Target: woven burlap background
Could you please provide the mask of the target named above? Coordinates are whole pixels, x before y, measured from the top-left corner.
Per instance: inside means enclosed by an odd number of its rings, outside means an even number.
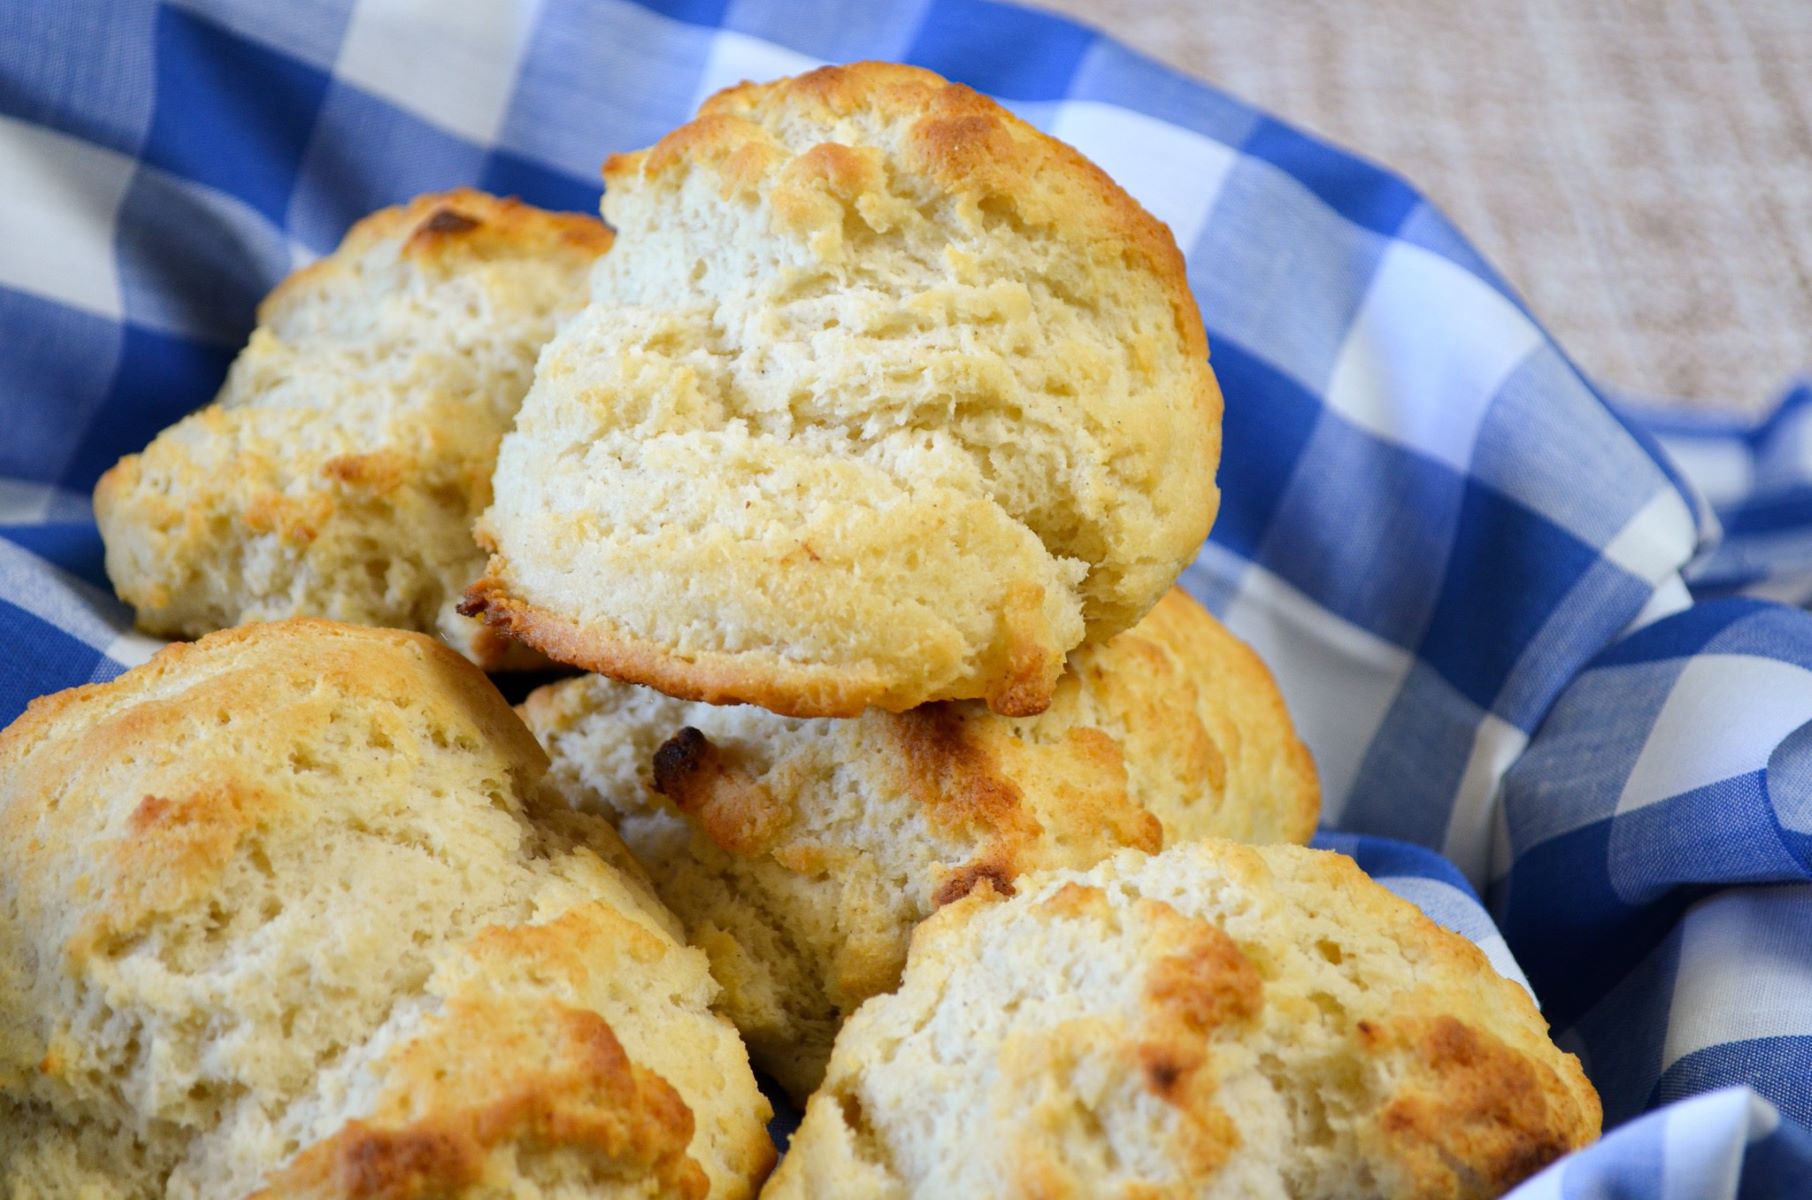
[[[1583,367],[1608,388],[1749,410],[1765,405],[1791,376],[1812,367],[1812,0],[1496,0],[1042,0],[1043,5],[1082,18],[1142,50],[1398,171],[1433,199],[1507,276]]]

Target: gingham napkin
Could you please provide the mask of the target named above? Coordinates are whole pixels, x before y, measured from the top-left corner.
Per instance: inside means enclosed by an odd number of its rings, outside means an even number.
[[[1681,465],[1634,419],[1611,407],[1443,217],[1400,180],[1065,20],[977,0],[858,2],[320,0],[307,6],[243,0],[21,0],[7,6],[0,62],[0,721],[40,693],[114,675],[153,651],[108,592],[87,495],[100,470],[212,395],[265,289],[332,244],[355,217],[418,192],[466,183],[556,207],[595,209],[603,155],[651,142],[720,85],[861,57],[917,62],[990,93],[1094,158],[1171,227],[1186,254],[1227,399],[1222,516],[1185,582],[1272,663],[1322,770],[1332,845],[1531,983],[1563,1045],[1581,1054],[1617,1130],[1523,1186],[1516,1196],[1812,1196],[1812,619],[1776,601],[1812,595],[1812,394],[1804,389],[1766,426],[1656,425]]]

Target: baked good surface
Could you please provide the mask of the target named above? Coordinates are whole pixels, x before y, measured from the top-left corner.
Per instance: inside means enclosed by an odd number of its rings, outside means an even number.
[[[494,502],[478,527],[493,555],[467,606],[556,659],[693,700],[752,703],[792,716],[853,716],[867,705],[900,711],[931,700],[983,698],[999,713],[1034,714],[1048,704],[1068,650],[1128,629],[1156,603],[1199,547],[1215,515],[1221,401],[1181,256],[1169,232],[1083,157],[970,90],[913,67],[868,62],[725,91],[651,149],[609,159],[604,213],[623,236],[595,276],[592,303],[554,338],[497,464]]]
[[[0,1195],[23,1197],[451,1197],[750,1196],[774,1157],[764,1124],[769,1112],[733,1027],[708,1009],[718,988],[605,821],[573,812],[541,787],[546,758],[486,678],[451,650],[422,635],[302,619],[243,627],[170,648],[116,680],[42,698],[0,736]]]
[[[609,230],[593,217],[544,211],[468,189],[423,196],[358,221],[335,252],[283,281],[260,306],[258,323],[214,403],[165,430],[140,454],[127,456],[99,480],[94,499],[110,577],[146,632],[187,638],[248,621],[308,615],[436,633],[488,668],[532,665],[538,658],[453,610],[464,588],[480,575],[485,557],[472,540],[472,522],[488,503],[497,445],[529,386],[537,353],[561,320],[584,304],[590,267],[611,242]]]
[[[1290,846],[1251,847],[1205,840],[1149,856],[1123,852],[1087,872],[1053,872],[1009,899],[982,888],[919,926],[901,988],[868,1001],[843,1027],[827,1074],[764,1197],[1123,1196],[1160,1197],[1493,1197],[1598,1134],[1600,1106],[1576,1059],[1555,1048],[1527,992],[1493,972],[1482,953],[1368,879],[1347,857]]]
[[[851,720],[786,718],[752,706],[716,707],[589,675],[533,692],[520,710],[553,759],[550,782],[577,807],[610,815],[724,985],[722,1007],[747,1037],[753,1058],[800,1100],[817,1085],[841,1019],[866,998],[897,983],[913,925],[980,882],[1007,892],[1027,870],[1091,864],[1122,846],[1156,851],[1165,840],[1217,835],[1256,840],[1306,840],[1314,828],[1319,796],[1313,768],[1264,664],[1187,595],[1174,589],[1139,625],[1107,643],[1077,650],[1047,712],[1029,718],[1003,718],[976,701],[939,703],[898,715],[873,710]]]

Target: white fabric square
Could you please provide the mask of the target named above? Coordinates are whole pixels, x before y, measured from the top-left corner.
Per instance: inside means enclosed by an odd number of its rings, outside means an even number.
[[[1713,504],[1724,504],[1739,500],[1749,495],[1755,484],[1756,466],[1754,457],[1744,445],[1734,439],[1709,439],[1660,435],[1657,439],[1687,479]]]
[[[1488,711],[1479,723],[1471,753],[1455,794],[1442,852],[1458,866],[1475,888],[1484,889],[1492,860],[1494,834],[1500,826],[1496,819],[1502,777],[1528,744],[1528,734]]]
[[[103,651],[105,657],[129,669],[145,663],[158,652],[168,646],[168,642],[130,630],[120,634],[117,638],[107,645]]]
[[[398,104],[431,123],[473,141],[486,145],[495,140],[513,92],[517,68],[536,22],[540,0],[508,5],[486,0],[359,0],[347,29],[334,72],[338,78]]]
[[[1229,629],[1249,643],[1274,672],[1300,736],[1312,752],[1322,784],[1324,822],[1336,822],[1366,752],[1414,662],[1408,653],[1331,613],[1262,568],[1253,565],[1245,570],[1223,620]]]
[[[1663,578],[1645,603],[1643,607],[1619,635],[1619,640],[1644,627],[1666,617],[1674,615],[1690,607],[1693,602],[1690,590],[1681,576],[1676,573]]]
[[[1147,209],[1170,227],[1180,247],[1188,253],[1205,227],[1225,179],[1238,157],[1233,150],[1201,135],[1133,111],[1093,101],[1069,101],[1059,105],[1048,131],[1089,157]]]
[[[1661,1068],[1663,1072],[1686,1055],[1717,1045],[1756,1038],[1812,1035],[1812,1009],[1805,1001],[1812,993],[1812,946],[1802,914],[1810,888],[1803,886],[1788,888],[1748,888],[1728,890],[1698,904],[1683,920],[1679,960]]]
[[[1620,796],[1616,812],[1628,813],[1700,786],[1761,769],[1780,740],[1812,718],[1812,673],[1784,661],[1750,656],[1702,654],[1689,660],[1655,721]]]
[[[821,61],[763,40],[729,30],[720,30],[713,37],[710,53],[695,89],[692,104],[693,112],[707,97],[724,88],[748,81],[763,82],[804,72],[823,65]]]
[[[0,190],[0,285],[46,298],[117,321],[122,315],[121,287],[113,250],[116,217],[136,166],[131,159],[81,140],[0,116],[0,162],[7,164],[5,185]]]
[[[1670,485],[1664,484],[1651,499],[1639,510],[1604,548],[1602,556],[1638,578],[1657,584],[1677,571],[1690,558],[1697,539],[1697,530],[1693,515],[1679,492]]]
[[[1466,472],[1483,418],[1507,376],[1543,341],[1539,330],[1501,294],[1446,258],[1417,246],[1398,241],[1387,251],[1337,358],[1326,393],[1327,405],[1361,428]]]

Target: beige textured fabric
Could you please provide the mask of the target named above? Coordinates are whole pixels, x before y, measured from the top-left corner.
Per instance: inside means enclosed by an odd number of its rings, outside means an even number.
[[[239,628],[171,648],[117,680],[43,697],[0,736],[0,1197],[96,1200],[435,1197],[446,1200],[747,1197],[773,1159],[763,1100],[733,1027],[708,1010],[716,995],[705,955],[678,942],[679,927],[604,821],[572,812],[540,787],[547,759],[482,673],[423,635],[297,619]]]
[[[1517,0],[1487,5],[1437,0],[1035,0],[1108,30],[1121,40],[1399,171],[1432,198],[1502,271],[1585,371],[1607,387],[1751,409],[1768,403],[1789,375],[1812,366],[1812,6],[1800,0],[1586,0]]]
[[[1348,857],[1296,847],[1197,842],[1149,856],[1124,851],[1091,870],[1028,879],[1010,900],[982,888],[919,925],[900,989],[867,1001],[840,1032],[827,1075],[765,1196],[772,1200],[905,1200],[916,1197],[1144,1197],[1153,1200],[1399,1200],[1494,1196],[1599,1133],[1600,1105],[1577,1060],[1555,1048],[1527,992],[1493,972],[1482,953],[1367,878]]]

